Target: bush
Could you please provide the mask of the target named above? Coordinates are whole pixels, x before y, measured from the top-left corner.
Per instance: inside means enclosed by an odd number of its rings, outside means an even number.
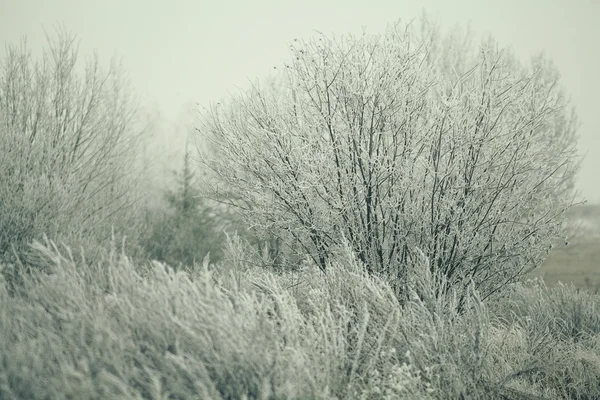
[[[127,235],[135,242],[138,227],[134,205],[139,194],[135,189],[137,182],[135,156],[140,134],[134,131],[136,109],[124,76],[113,62],[108,72],[103,72],[96,58],[88,60],[83,69],[77,62],[77,48],[75,37],[59,29],[54,37],[47,36],[47,46],[40,60],[34,61],[25,41],[19,46],[9,45],[1,61],[0,82],[0,259],[21,254],[33,239],[41,240],[44,234],[77,247],[84,243],[91,253],[91,244],[109,243],[115,226],[118,235]]]
[[[417,247],[430,259],[430,269],[464,292],[472,279],[484,300],[541,263],[561,231],[562,215],[572,202],[567,185],[577,167],[574,142],[564,143],[553,138],[564,128],[566,102],[549,66],[535,61],[530,69],[520,66],[510,54],[487,43],[476,57],[467,60],[464,72],[452,76],[427,53],[427,43],[396,24],[383,35],[346,36],[338,40],[319,35],[316,39],[292,44],[289,64],[265,87],[256,86],[207,111],[199,131],[212,143],[205,164],[214,172],[212,196],[237,203],[250,225],[260,232],[276,232],[290,236],[324,270],[344,239],[349,241],[353,252],[372,274],[384,276],[405,292],[407,264],[419,257]],[[568,135],[572,126],[561,134]]]

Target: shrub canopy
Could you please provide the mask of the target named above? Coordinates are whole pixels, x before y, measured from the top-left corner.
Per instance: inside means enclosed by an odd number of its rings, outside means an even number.
[[[466,285],[472,279],[485,298],[540,264],[560,232],[562,215],[572,202],[569,184],[577,168],[575,142],[555,139],[573,136],[575,127],[552,66],[539,57],[527,68],[491,41],[484,42],[479,52],[466,53],[458,69],[458,56],[431,54],[439,40],[430,30],[425,36],[397,23],[381,35],[346,36],[338,39],[320,35],[308,41],[293,41],[289,62],[267,85],[256,85],[207,111],[200,130],[212,144],[204,161],[214,173],[211,195],[237,204],[256,231],[273,232],[291,236],[325,270],[330,257],[345,240],[371,273],[386,276],[401,289],[406,282],[405,267],[422,251],[429,260],[431,271],[455,285]]]

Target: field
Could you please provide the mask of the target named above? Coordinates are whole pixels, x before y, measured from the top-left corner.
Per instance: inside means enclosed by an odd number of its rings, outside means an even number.
[[[564,283],[573,283],[577,288],[586,289],[596,293],[600,290],[600,205],[587,205],[585,206],[576,206],[569,215],[569,222],[574,228],[573,237],[567,238],[567,244],[560,245],[551,253],[542,266],[531,274],[534,277],[541,277],[549,285],[553,285],[560,281]]]

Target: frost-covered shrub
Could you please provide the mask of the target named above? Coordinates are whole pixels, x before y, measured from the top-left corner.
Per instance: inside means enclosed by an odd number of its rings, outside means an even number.
[[[448,74],[448,56],[442,62],[428,51],[428,42],[395,24],[382,35],[347,36],[335,40],[320,34],[316,39],[293,42],[290,59],[280,74],[264,87],[257,85],[206,112],[200,131],[212,142],[206,163],[214,172],[212,195],[236,203],[256,231],[278,231],[292,236],[323,270],[343,240],[348,240],[359,260],[366,265],[369,271],[404,285],[406,265],[415,261],[417,247],[430,259],[430,269],[456,287],[465,287],[473,279],[484,300],[541,262],[560,233],[561,217],[572,201],[568,185],[577,167],[575,143],[555,139],[575,130],[553,68],[538,59],[528,68],[489,41],[464,61],[468,64]]]
[[[49,36],[41,57],[34,59],[24,40],[20,46],[9,44],[4,54],[0,55],[0,258],[22,252],[33,239],[41,240],[45,234],[54,239],[63,240],[77,248],[86,241],[106,244],[111,238],[112,228],[121,233],[125,230],[131,242],[135,240],[136,233],[135,204],[140,192],[135,190],[137,181],[136,155],[141,135],[135,125],[136,105],[125,77],[117,65],[113,64],[109,71],[103,71],[97,58],[88,59],[83,66],[79,61],[77,44],[74,36],[59,29],[54,36]]]

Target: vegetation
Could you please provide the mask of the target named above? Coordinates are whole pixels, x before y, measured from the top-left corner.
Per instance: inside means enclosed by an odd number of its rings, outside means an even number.
[[[148,210],[147,217],[147,230],[148,234],[142,241],[144,249],[149,257],[166,263],[175,267],[180,266],[191,266],[209,256],[213,262],[221,261],[222,256],[221,244],[225,238],[224,231],[227,222],[224,218],[224,210],[210,205],[200,195],[194,171],[192,169],[189,150],[186,148],[182,170],[178,176],[176,189],[165,191],[166,210]]]
[[[600,296],[565,286],[548,287],[540,280],[525,281],[524,272],[541,264],[548,249],[564,234],[562,216],[572,204],[572,177],[577,168],[573,114],[567,112],[554,68],[540,57],[527,69],[488,40],[479,54],[454,36],[444,36],[425,22],[421,31],[394,26],[384,35],[335,40],[322,37],[292,46],[292,61],[264,89],[257,85],[206,114],[200,129],[210,140],[210,151],[201,154],[209,171],[201,183],[187,148],[174,188],[165,192],[163,209],[142,209],[137,189],[144,172],[135,156],[140,140],[134,119],[135,107],[113,68],[105,76],[94,61],[79,78],[73,37],[60,31],[40,63],[33,63],[26,48],[8,47],[0,81],[0,399],[600,399]]]
[[[54,36],[47,36],[47,45],[40,60],[33,59],[24,40],[20,46],[9,45],[0,63],[0,258],[11,258],[26,251],[28,243],[45,235],[78,247],[84,243],[90,256],[93,246],[109,243],[114,225],[118,227],[117,236],[127,236],[135,244],[138,228],[135,207],[139,194],[135,189],[139,180],[139,169],[135,157],[141,137],[135,124],[136,106],[126,80],[115,62],[107,73],[103,71],[96,57],[88,59],[84,66],[79,65],[76,38],[59,28]]]
[[[50,243],[34,245],[47,274],[37,273],[29,279],[17,297],[12,297],[0,286],[1,341],[0,397],[4,399],[134,399],[221,399],[399,399],[503,399],[594,399],[600,397],[600,322],[598,318],[599,296],[576,292],[572,287],[547,288],[537,282],[514,285],[511,301],[482,303],[473,291],[467,313],[457,314],[457,300],[436,301],[425,263],[412,271],[417,287],[428,288],[401,306],[389,284],[371,275],[355,260],[351,251],[342,252],[330,265],[326,280],[317,265],[308,262],[300,273],[274,274],[262,268],[244,266],[242,262],[230,266],[229,272],[206,265],[191,272],[177,271],[155,261],[143,274],[127,257],[113,250],[96,264],[75,263],[66,250],[60,251]],[[245,249],[232,249],[233,253],[243,253]]]
[[[509,53],[485,42],[479,54],[449,75],[449,61],[439,64],[428,55],[426,41],[414,43],[410,31],[397,24],[380,35],[347,36],[337,40],[323,36],[291,45],[291,57],[283,72],[264,88],[258,85],[207,111],[200,131],[212,144],[205,164],[216,175],[210,196],[232,200],[256,231],[280,232],[291,237],[324,270],[344,239],[371,273],[385,277],[399,294],[406,292],[406,267],[423,251],[430,260],[430,270],[439,279],[448,280],[462,298],[472,280],[485,299],[500,293],[504,287],[540,265],[562,232],[562,216],[574,199],[567,186],[578,167],[574,141],[566,143],[554,137],[572,133],[564,127],[566,102],[551,67],[536,60],[530,68],[522,67]]]

